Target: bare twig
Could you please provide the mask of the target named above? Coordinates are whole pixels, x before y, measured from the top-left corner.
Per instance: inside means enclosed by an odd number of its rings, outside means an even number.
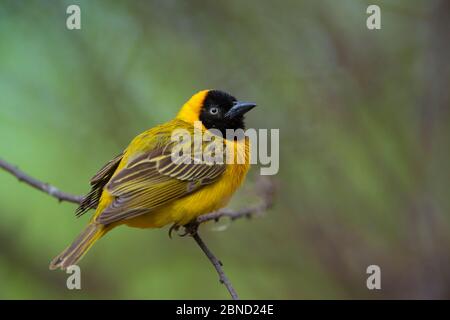
[[[238,300],[239,298],[230,281],[224,272],[223,268],[223,265],[221,261],[217,259],[204,242],[199,235],[197,231],[191,235],[213,265],[217,272],[218,273],[220,282],[225,285],[233,300]]]
[[[261,204],[250,207],[237,211],[225,209],[199,216],[195,222],[191,226],[193,231],[190,233],[196,242],[211,262],[219,275],[220,282],[224,284],[234,300],[238,300],[238,296],[227,276],[226,276],[222,267],[222,263],[217,259],[198,234],[197,229],[200,224],[213,220],[217,222],[223,217],[227,217],[233,220],[245,217],[249,218],[252,216],[261,214],[272,206],[274,194],[274,187],[272,181],[267,178],[258,180],[257,186],[260,190],[262,202]],[[60,201],[65,201],[80,204],[84,196],[73,195],[63,192],[51,185],[38,180],[32,177],[20,170],[16,167],[0,159],[0,167],[14,176],[20,181],[25,183],[56,198]]]
[[[1,159],[0,160],[0,167],[7,171],[13,175],[21,182],[23,182],[33,187],[34,188],[44,192],[57,199],[61,202],[62,201],[70,202],[80,204],[83,197],[66,193],[61,191],[57,188],[47,183],[38,180],[26,174],[20,170],[16,167],[8,163]]]
[[[217,211],[205,214],[200,216],[196,219],[196,223],[199,224],[214,220],[217,223],[221,218],[226,217],[230,218],[231,220],[235,220],[241,218],[250,218],[253,216],[257,216],[262,214],[273,206],[274,195],[275,193],[275,188],[273,182],[270,178],[266,177],[260,177],[256,184],[257,189],[261,199],[261,203],[257,205],[252,206],[239,210],[233,210],[225,208]]]

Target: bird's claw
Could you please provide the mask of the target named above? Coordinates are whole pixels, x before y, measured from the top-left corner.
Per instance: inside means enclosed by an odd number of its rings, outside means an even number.
[[[180,226],[175,223],[170,227],[168,234],[170,239],[172,239],[172,233],[175,229],[175,232],[178,232]]]
[[[184,226],[184,234],[180,236],[192,235],[190,236],[192,236],[196,234],[198,229],[198,223],[192,222],[185,225]]]
[[[179,227],[181,226],[174,223],[170,228],[169,231],[169,238],[172,238],[172,232],[175,231],[180,237],[184,237],[188,235],[193,235],[197,233],[198,228],[198,224],[196,223],[189,223],[183,226],[184,230],[183,229],[183,233],[178,233]]]

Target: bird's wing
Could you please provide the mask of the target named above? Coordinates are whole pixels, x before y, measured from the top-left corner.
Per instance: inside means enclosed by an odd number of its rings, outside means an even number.
[[[90,184],[93,186],[106,179],[109,181],[109,180],[114,172],[118,166],[123,156],[123,153],[121,153],[111,160],[100,169],[90,180]]]
[[[221,176],[225,169],[225,165],[216,163],[212,164],[200,163],[195,163],[192,155],[188,155],[191,163],[175,163],[171,158],[172,145],[168,144],[142,154],[132,160],[111,179],[106,186],[107,191],[115,198],[109,206],[94,219],[98,222],[104,224],[109,224],[121,220],[129,219],[148,212],[173,200],[189,194],[208,184],[215,182]]]
[[[121,153],[105,165],[91,178],[90,182],[91,186],[91,190],[83,199],[80,205],[76,210],[76,216],[78,217],[82,215],[87,211],[91,209],[95,209],[98,205],[99,200],[103,191],[104,186],[106,185],[114,173],[118,166],[123,156],[123,153]]]

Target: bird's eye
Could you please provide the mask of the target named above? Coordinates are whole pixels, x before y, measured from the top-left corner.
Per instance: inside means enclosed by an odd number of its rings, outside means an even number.
[[[219,111],[217,107],[212,107],[212,109],[211,107],[209,111],[210,113],[210,114],[214,115],[218,114]]]

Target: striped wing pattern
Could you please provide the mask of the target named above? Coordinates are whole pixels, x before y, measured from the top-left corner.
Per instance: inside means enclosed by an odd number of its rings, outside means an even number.
[[[94,177],[91,178],[90,183],[92,187],[90,192],[84,197],[80,205],[76,210],[76,216],[79,217],[89,210],[91,209],[95,209],[98,205],[99,200],[102,194],[104,186],[106,185],[114,173],[118,166],[122,158],[123,154],[122,153],[111,160],[96,173]]]
[[[171,157],[171,146],[167,145],[142,154],[129,162],[121,171],[114,175],[106,186],[107,191],[116,198],[95,220],[100,223],[108,224],[125,219],[129,219],[148,212],[173,200],[189,194],[208,184],[215,182],[221,176],[225,169],[225,164],[214,164],[196,163],[192,157],[190,163],[175,163]]]

